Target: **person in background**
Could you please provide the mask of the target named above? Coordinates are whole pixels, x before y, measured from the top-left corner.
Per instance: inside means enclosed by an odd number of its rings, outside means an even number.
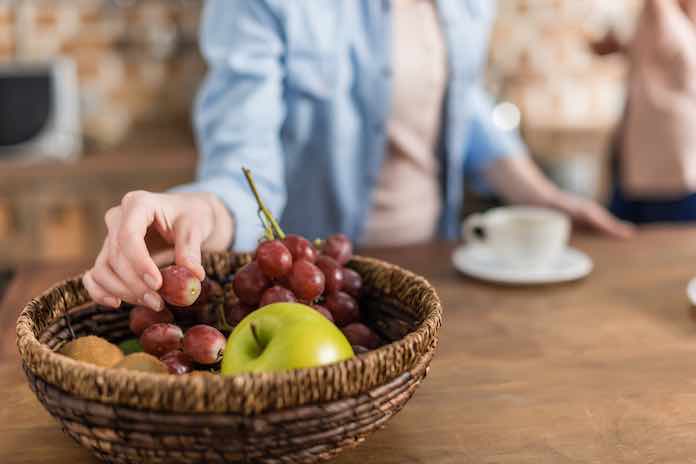
[[[195,108],[195,123],[201,155],[197,181],[165,193],[132,192],[106,214],[108,234],[93,268],[84,277],[84,284],[95,301],[115,308],[122,300],[161,309],[163,303],[157,293],[162,278],[143,238],[152,227],[174,246],[176,263],[190,268],[202,279],[201,250],[253,249],[262,235],[255,202],[242,175],[242,165],[252,169],[262,197],[286,230],[312,238],[342,232],[361,245],[409,245],[439,238],[457,238],[464,182],[495,192],[511,203],[543,206],[562,210],[576,220],[614,236],[627,237],[632,230],[594,202],[561,191],[541,174],[516,134],[499,130],[491,120],[491,102],[482,89],[481,78],[494,11],[491,0],[360,0],[338,1],[278,0],[208,0],[203,14],[202,50],[210,66]]]
[[[696,95],[696,0],[646,0],[633,41],[626,50],[630,59],[631,71],[628,80],[628,105],[615,145],[614,164],[614,192],[610,207],[613,213],[625,220],[637,223],[696,220]]]

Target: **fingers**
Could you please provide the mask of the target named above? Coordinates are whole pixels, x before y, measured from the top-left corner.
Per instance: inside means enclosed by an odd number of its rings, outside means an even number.
[[[94,282],[111,296],[117,299],[129,302],[137,302],[139,297],[133,293],[112,268],[108,261],[108,252],[109,246],[107,242],[97,258],[94,266],[90,273],[91,278]]]
[[[618,220],[605,209],[597,204],[592,202],[587,202],[582,205],[578,219],[590,226],[610,236],[617,238],[626,239],[632,237],[635,233],[635,227],[628,223]]]
[[[103,257],[97,261],[92,278],[105,292],[117,292],[129,302],[144,305],[156,310],[162,309],[165,305],[156,291],[161,285],[161,274],[150,256],[145,243],[145,234],[154,217],[154,211],[157,206],[155,195],[145,192],[132,192],[124,196],[120,207],[110,209],[105,216],[108,232],[105,244],[105,252]]]
[[[162,283],[160,271],[152,259],[145,243],[145,236],[148,228],[154,220],[157,207],[157,200],[155,195],[147,192],[131,192],[125,196],[122,202],[122,217],[117,230],[111,231],[116,235],[119,251],[125,256],[138,281],[144,282],[150,290],[157,291]]]
[[[160,296],[148,286],[132,267],[130,262],[123,252],[119,252],[115,246],[110,253],[109,262],[114,271],[131,291],[137,296],[135,302],[149,307],[157,311],[161,310],[165,306]]]
[[[173,249],[167,249],[169,250],[164,250],[156,253],[152,255],[152,259],[157,265],[157,266],[161,268],[173,264],[175,261],[175,254]]]
[[[91,272],[93,271],[88,271],[83,277],[83,285],[94,301],[105,306],[115,308],[120,307],[121,301],[111,295],[107,291],[94,281]]]
[[[628,239],[634,236],[636,231],[634,226],[628,223],[621,221],[619,221],[612,217],[606,215],[602,215],[595,220],[593,224],[596,228],[610,236],[621,239]]]
[[[614,217],[610,217],[611,222],[612,223],[608,225],[607,229],[612,236],[622,239],[627,239],[631,238],[635,235],[637,231],[636,227],[632,224],[627,222],[618,220]]]
[[[191,221],[185,217],[181,217],[175,225],[175,260],[178,265],[184,266],[191,270],[199,280],[205,279],[205,271],[201,264],[201,251],[203,240],[202,234],[199,227]]]

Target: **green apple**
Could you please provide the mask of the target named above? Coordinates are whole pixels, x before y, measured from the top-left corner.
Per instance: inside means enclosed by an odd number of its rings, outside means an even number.
[[[233,375],[245,372],[272,372],[325,365],[350,358],[354,355],[351,345],[341,331],[325,317],[314,309],[303,304],[291,303],[275,303],[255,311],[240,322],[230,335],[224,353],[221,369],[221,375]]]

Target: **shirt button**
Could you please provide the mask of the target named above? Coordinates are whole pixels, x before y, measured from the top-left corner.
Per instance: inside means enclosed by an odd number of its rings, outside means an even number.
[[[375,123],[373,127],[375,133],[382,134],[384,131],[384,124],[380,122],[376,123]]]
[[[383,77],[388,79],[392,77],[392,69],[390,66],[386,66],[382,68],[382,73]]]

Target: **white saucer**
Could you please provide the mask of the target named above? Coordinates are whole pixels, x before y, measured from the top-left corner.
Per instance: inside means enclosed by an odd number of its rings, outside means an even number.
[[[529,285],[558,283],[576,280],[586,276],[593,270],[593,262],[586,254],[569,246],[554,264],[545,268],[537,269],[512,268],[500,260],[488,250],[479,246],[470,246],[462,245],[455,250],[452,257],[454,267],[459,271],[474,278],[499,283],[519,285]]]

